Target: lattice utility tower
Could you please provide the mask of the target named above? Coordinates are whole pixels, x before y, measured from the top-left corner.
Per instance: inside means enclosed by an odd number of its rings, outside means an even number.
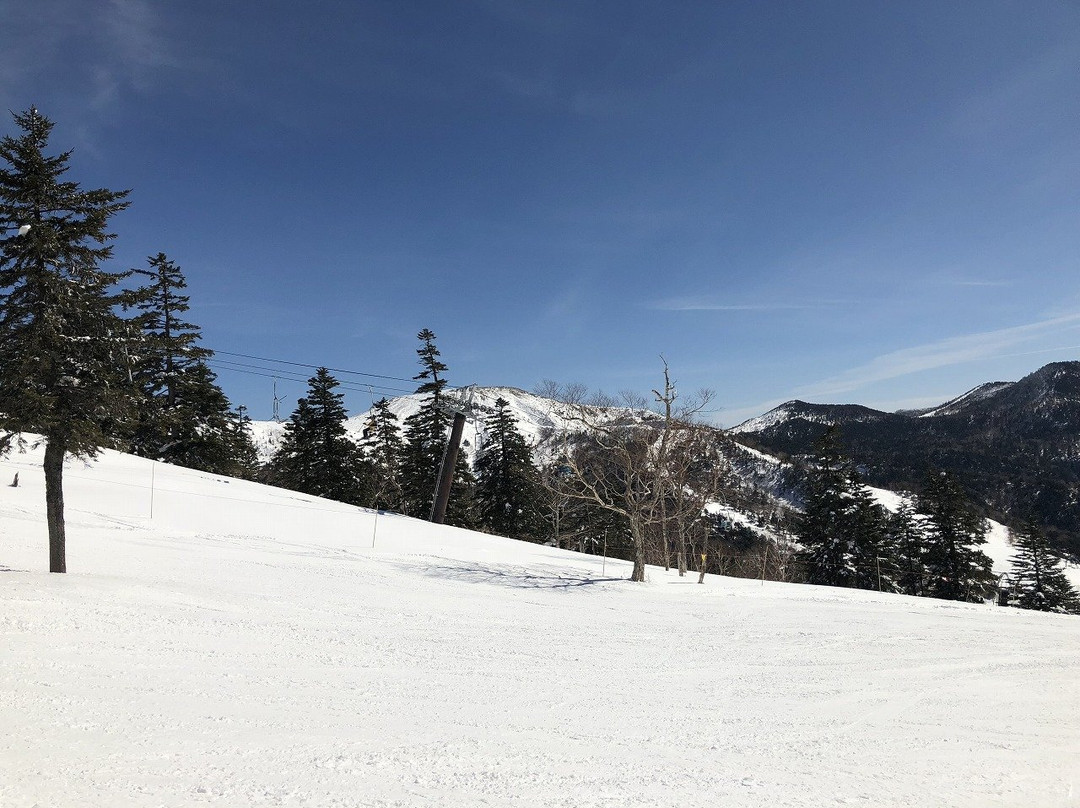
[[[280,413],[280,402],[284,400],[284,397],[280,398],[277,394],[277,380],[276,377],[273,381],[273,418],[275,422],[281,422]]]

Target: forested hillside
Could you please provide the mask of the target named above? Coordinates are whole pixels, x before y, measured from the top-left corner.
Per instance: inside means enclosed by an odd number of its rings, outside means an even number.
[[[953,474],[970,497],[985,504],[990,515],[1018,525],[1031,516],[1046,529],[1052,544],[1075,555],[1080,554],[1080,362],[1052,363],[1014,383],[991,382],[930,411],[887,413],[861,407],[790,402],[732,430],[746,444],[788,456],[808,455],[828,424],[838,425],[841,444],[871,484],[895,490],[917,490],[931,468]]]

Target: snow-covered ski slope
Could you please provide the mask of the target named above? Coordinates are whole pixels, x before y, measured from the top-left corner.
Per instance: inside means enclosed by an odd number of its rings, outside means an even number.
[[[711,577],[703,584],[652,568],[646,585],[627,582],[628,564],[388,516],[286,492],[106,452],[96,465],[68,464],[69,575],[48,575],[40,452],[0,459],[0,484],[20,473],[19,488],[0,487],[0,801],[7,808],[86,806],[884,806],[1080,806],[1080,618],[872,593]]]

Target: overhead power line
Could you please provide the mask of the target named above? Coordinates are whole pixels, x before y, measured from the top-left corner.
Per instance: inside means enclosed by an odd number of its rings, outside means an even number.
[[[293,361],[262,357],[251,355],[219,350],[215,350],[216,354],[231,356],[265,362],[315,369],[322,367],[329,371],[347,374],[394,381],[411,382],[416,379],[385,375],[331,367],[319,364],[293,362]]]
[[[254,365],[210,358],[206,363],[212,366],[225,371],[241,373],[302,384],[309,380],[301,373],[291,370],[281,370]],[[376,383],[339,382],[339,387],[343,390],[354,392],[365,393],[369,392],[373,389],[398,394],[410,394],[416,390],[394,387]]]

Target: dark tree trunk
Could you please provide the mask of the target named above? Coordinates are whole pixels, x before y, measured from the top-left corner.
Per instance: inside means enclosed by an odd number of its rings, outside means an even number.
[[[634,564],[631,581],[636,582],[644,582],[645,578],[645,538],[643,526],[638,525],[632,525],[632,531],[635,553]]]
[[[668,528],[668,523],[666,511],[666,497],[662,491],[661,500],[661,518],[662,546],[665,572],[670,569],[670,550]]]
[[[49,539],[50,561],[50,573],[66,573],[66,542],[62,480],[64,459],[66,452],[63,440],[49,439],[46,445],[43,467],[45,479],[48,531]]]
[[[678,539],[677,562],[679,577],[687,575],[687,545],[683,517],[683,506],[680,502],[676,517],[676,527]]]

